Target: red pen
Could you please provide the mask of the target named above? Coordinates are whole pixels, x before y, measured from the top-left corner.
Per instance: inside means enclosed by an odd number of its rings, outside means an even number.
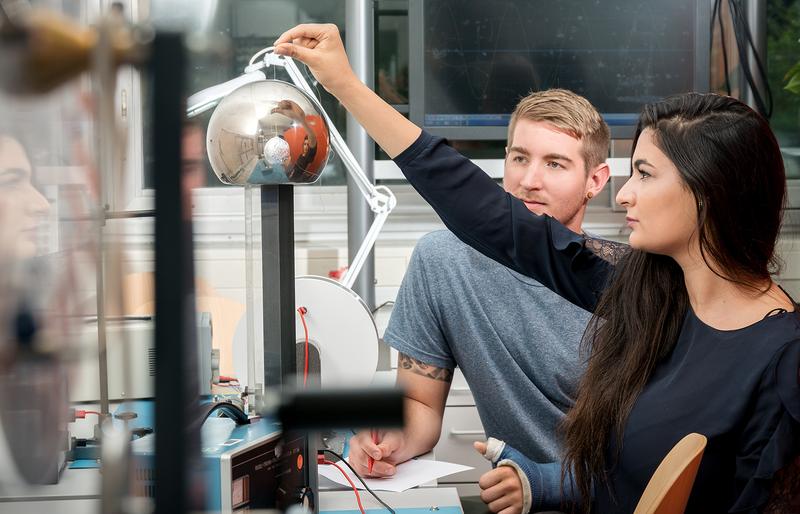
[[[368,456],[368,470],[369,474],[372,474],[372,472],[374,464],[374,459],[372,456]],[[378,442],[378,432],[375,430],[371,430],[371,434],[372,442],[375,444],[379,443]]]

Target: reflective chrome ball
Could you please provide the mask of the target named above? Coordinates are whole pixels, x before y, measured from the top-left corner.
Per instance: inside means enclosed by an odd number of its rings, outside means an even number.
[[[312,183],[318,179],[327,162],[330,151],[330,139],[328,126],[316,103],[305,93],[292,84],[275,80],[266,80],[248,84],[237,89],[224,98],[215,109],[209,122],[207,134],[207,149],[212,168],[222,182],[237,185],[251,184]]]

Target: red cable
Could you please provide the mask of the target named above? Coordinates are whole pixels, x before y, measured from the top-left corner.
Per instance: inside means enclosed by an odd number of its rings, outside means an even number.
[[[77,410],[76,409],[75,414],[76,419],[85,419],[86,414],[93,414],[99,416],[97,417],[102,417],[102,415],[100,412],[88,410]]]
[[[361,502],[360,496],[358,490],[350,478],[347,474],[340,466],[333,462],[327,460],[323,460],[322,464],[328,465],[332,465],[338,469],[343,475],[346,479],[354,491],[361,514],[365,514],[365,511]]]
[[[300,315],[301,320],[303,327],[305,335],[304,358],[304,369],[303,382],[304,388],[307,384],[309,361],[309,341],[307,325],[304,317],[307,312],[306,308],[301,306],[297,310]]]

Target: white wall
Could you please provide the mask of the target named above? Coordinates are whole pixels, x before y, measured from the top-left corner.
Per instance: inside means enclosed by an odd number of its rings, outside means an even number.
[[[296,197],[296,275],[309,274],[327,276],[328,272],[347,265],[345,188],[331,188],[317,196],[305,194]],[[200,216],[195,222],[195,269],[197,277],[212,287],[218,296],[245,305],[245,261],[243,213],[234,210],[223,216]],[[416,241],[422,234],[444,227],[429,207],[406,185],[394,185],[393,189],[398,197],[399,208],[390,217],[376,245],[375,256],[376,304],[394,299],[403,277]],[[120,235],[121,222],[109,227],[109,231],[126,241],[125,261],[127,272],[153,271],[152,224],[147,220],[125,221],[127,235]],[[800,234],[786,230],[778,247],[786,266],[778,279],[795,298],[800,298]],[[600,236],[623,241],[627,238],[622,229],[624,213],[612,212],[602,207],[596,207],[587,218],[585,228]],[[242,347],[223,357],[223,374],[241,374],[245,368]],[[255,295],[261,295],[260,241],[256,238],[254,275]],[[258,238],[258,222],[256,218],[254,229]]]

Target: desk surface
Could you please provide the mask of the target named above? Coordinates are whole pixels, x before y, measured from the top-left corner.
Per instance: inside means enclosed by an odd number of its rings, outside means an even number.
[[[101,475],[99,469],[65,469],[58,484],[41,486],[35,486],[17,485],[0,488],[0,511],[4,514],[84,514],[100,511],[100,502]]]
[[[457,508],[459,512],[463,512],[456,488],[423,488],[412,489],[402,492],[396,492],[376,491],[379,497],[394,509],[422,509],[432,513],[440,512],[447,508]],[[337,491],[320,491],[320,512],[359,510],[352,490],[341,490]],[[385,508],[381,505],[366,491],[359,491],[364,510],[381,509],[385,512]]]
[[[62,475],[59,484],[46,486],[17,486],[0,490],[0,511],[4,514],[23,514],[82,513],[96,511],[99,507],[99,496],[101,477],[98,469],[66,469]],[[394,509],[414,509],[414,514],[425,512],[447,514],[463,512],[456,488],[421,487],[398,493],[382,491],[376,493]],[[358,510],[354,493],[349,490],[320,490],[320,510],[325,512]],[[365,509],[384,509],[367,491],[360,491],[361,499]]]
[[[8,502],[21,502],[35,500],[42,501],[84,499],[96,499],[100,498],[101,482],[100,469],[71,469],[67,468],[62,473],[58,484],[37,486],[21,484],[0,488],[0,504]],[[5,507],[1,507],[0,511],[5,512]]]

